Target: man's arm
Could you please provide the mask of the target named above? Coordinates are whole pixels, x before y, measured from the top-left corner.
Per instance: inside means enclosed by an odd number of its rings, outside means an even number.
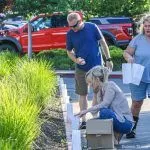
[[[102,37],[100,40],[100,43],[104,54],[106,58],[106,66],[110,69],[112,70],[113,68],[113,62],[111,60],[109,49],[107,44],[103,36]]]
[[[76,59],[73,49],[72,51],[68,51],[67,49],[67,54],[70,59],[74,62],[77,63],[77,57]]]
[[[80,57],[76,58],[73,50],[71,51],[69,51],[67,50],[68,57],[74,62],[77,64],[82,65],[84,65],[86,63],[84,59]]]

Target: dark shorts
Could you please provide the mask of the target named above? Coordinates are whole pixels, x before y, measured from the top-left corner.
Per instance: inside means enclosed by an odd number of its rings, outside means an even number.
[[[75,86],[76,90],[76,94],[81,95],[87,95],[88,91],[88,86],[85,80],[86,71],[80,69],[76,67],[75,72],[75,84],[76,82]]]

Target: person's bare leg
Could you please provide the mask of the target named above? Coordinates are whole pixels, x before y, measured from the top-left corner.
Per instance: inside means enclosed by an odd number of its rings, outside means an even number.
[[[133,116],[139,117],[139,114],[143,103],[143,99],[142,101],[132,101],[131,111]]]
[[[115,136],[114,140],[116,146],[117,145],[119,144],[121,139],[123,135],[123,133],[121,133],[114,131],[114,138]]]
[[[80,111],[88,109],[87,108],[87,95],[80,95],[79,97],[79,101]],[[85,114],[82,118],[82,122],[85,121],[86,121],[86,117]]]
[[[137,125],[139,118],[139,113],[140,113],[143,102],[143,100],[141,101],[132,101],[131,112],[132,112],[133,118],[135,122],[134,126],[133,127],[131,132],[126,135],[127,138],[135,138],[136,131],[135,133]]]

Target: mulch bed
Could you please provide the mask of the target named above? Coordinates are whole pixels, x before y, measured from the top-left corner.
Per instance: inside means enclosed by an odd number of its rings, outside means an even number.
[[[38,137],[33,145],[33,149],[36,150],[66,150],[67,148],[66,136],[65,129],[65,125],[63,117],[63,115],[61,107],[61,103],[59,98],[55,98],[55,100],[47,106],[47,108],[41,113],[40,117],[43,123],[41,127],[41,133],[39,137]]]

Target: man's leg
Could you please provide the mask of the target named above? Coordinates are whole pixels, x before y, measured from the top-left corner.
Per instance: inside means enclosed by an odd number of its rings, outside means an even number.
[[[79,97],[79,101],[80,111],[88,109],[87,108],[87,95],[80,95]],[[86,117],[85,114],[82,118],[82,122],[85,122],[86,121]]]
[[[75,75],[76,87],[76,94],[80,95],[79,96],[79,103],[80,111],[87,109],[87,95],[88,89],[87,91],[88,87],[87,89],[87,84],[85,80],[85,76],[86,72],[77,68],[76,69]],[[83,116],[82,119],[81,126],[80,124],[80,129],[85,129],[86,127],[86,116]]]

